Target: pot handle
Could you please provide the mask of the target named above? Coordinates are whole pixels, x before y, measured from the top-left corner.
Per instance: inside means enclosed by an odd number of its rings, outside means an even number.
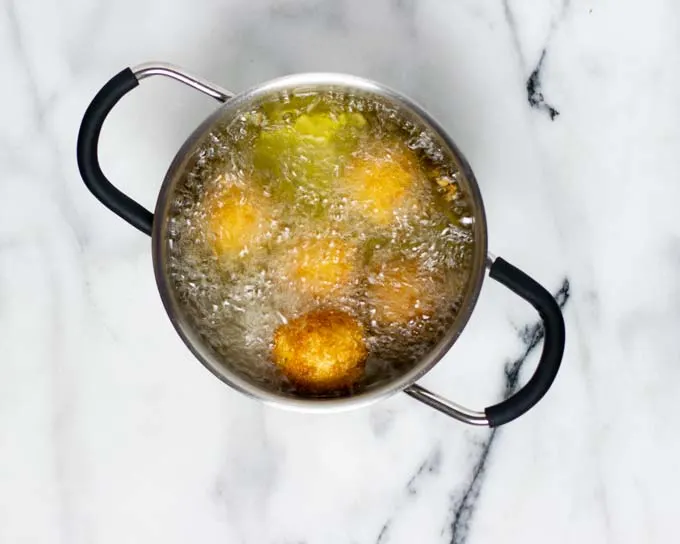
[[[565,328],[563,316],[559,306],[553,296],[543,287],[523,272],[501,258],[496,258],[491,265],[489,275],[527,301],[537,310],[543,322],[544,334],[542,353],[536,370],[525,386],[510,397],[496,405],[485,408],[483,412],[471,410],[458,405],[416,384],[408,388],[404,391],[414,398],[452,417],[468,424],[495,427],[505,424],[519,417],[529,410],[544,396],[551,386],[560,367],[565,345]]]
[[[142,232],[151,235],[153,220],[153,214],[112,185],[101,170],[98,155],[98,146],[101,129],[108,114],[120,99],[139,84],[142,79],[155,75],[161,75],[177,80],[212,97],[221,102],[226,102],[233,94],[201,78],[192,75],[177,67],[162,63],[147,63],[132,69],[126,68],[109,80],[93,99],[85,112],[79,131],[77,143],[77,160],[81,176],[86,186],[105,206]]]

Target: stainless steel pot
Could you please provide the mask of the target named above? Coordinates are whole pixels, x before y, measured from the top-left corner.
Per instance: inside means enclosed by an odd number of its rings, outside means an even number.
[[[106,206],[140,231],[152,237],[153,258],[156,280],[163,303],[175,328],[194,355],[217,377],[232,387],[252,397],[273,405],[306,411],[330,411],[360,407],[403,391],[418,400],[452,417],[469,424],[494,427],[511,421],[526,412],[542,398],[554,381],[562,359],[565,339],[564,321],[557,302],[545,289],[525,274],[501,258],[494,258],[487,253],[487,235],[484,208],[478,185],[468,164],[451,139],[430,116],[410,99],[382,85],[365,79],[339,74],[299,74],[273,80],[236,95],[185,71],[167,64],[151,63],[124,70],[112,78],[97,94],[85,113],[78,136],[77,157],[82,178],[93,194]],[[195,151],[217,123],[223,123],[267,95],[284,90],[297,91],[337,89],[375,98],[395,106],[406,116],[430,130],[441,146],[452,154],[463,175],[461,182],[473,204],[475,249],[472,272],[460,311],[444,337],[426,356],[409,370],[388,382],[355,394],[331,399],[302,398],[272,390],[250,380],[216,357],[186,319],[169,283],[167,269],[169,197],[195,159]],[[542,317],[545,332],[541,357],[535,372],[526,385],[509,398],[482,411],[464,408],[420,386],[416,382],[441,359],[462,332],[474,308],[487,270],[490,277],[500,282],[531,304]],[[167,173],[159,194],[154,215],[114,187],[101,171],[98,159],[98,144],[101,128],[109,112],[118,101],[144,79],[155,75],[166,76],[190,86],[224,103],[195,130],[178,152]]]

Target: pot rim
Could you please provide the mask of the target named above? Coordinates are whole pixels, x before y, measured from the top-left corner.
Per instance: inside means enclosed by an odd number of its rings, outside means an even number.
[[[205,119],[191,134],[177,152],[166,174],[156,202],[152,234],[152,251],[154,272],[160,296],[169,318],[181,339],[198,360],[214,375],[223,382],[246,395],[279,408],[307,412],[337,412],[363,407],[403,391],[416,382],[442,359],[463,331],[476,305],[483,282],[487,265],[487,225],[484,207],[478,184],[469,164],[446,131],[416,102],[403,94],[375,81],[351,75],[338,73],[311,72],[283,76],[252,87],[232,97]],[[454,158],[463,176],[474,207],[474,225],[475,247],[472,266],[466,292],[456,317],[444,336],[423,359],[397,378],[369,389],[346,397],[324,398],[306,398],[273,393],[247,380],[220,363],[183,314],[167,275],[167,259],[166,226],[169,210],[168,198],[193,156],[193,152],[210,129],[231,110],[236,111],[243,105],[273,92],[311,86],[319,86],[358,90],[362,92],[376,94],[393,102],[419,119],[439,136]]]

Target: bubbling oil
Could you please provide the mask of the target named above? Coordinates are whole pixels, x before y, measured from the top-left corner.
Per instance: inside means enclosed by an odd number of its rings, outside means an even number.
[[[428,133],[392,107],[374,99],[330,90],[296,95],[283,92],[216,126],[199,146],[194,165],[176,187],[168,221],[169,267],[172,288],[185,316],[226,367],[250,381],[280,393],[309,396],[281,373],[272,360],[272,344],[277,328],[306,313],[326,308],[347,313],[361,324],[369,353],[363,377],[350,388],[349,393],[372,387],[407,371],[440,340],[456,316],[469,279],[474,242],[472,209],[456,164]],[[324,391],[324,396],[349,394],[345,391]]]

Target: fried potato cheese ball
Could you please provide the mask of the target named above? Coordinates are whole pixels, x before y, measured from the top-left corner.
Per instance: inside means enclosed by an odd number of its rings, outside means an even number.
[[[413,260],[406,259],[389,261],[378,268],[369,284],[368,293],[372,308],[372,315],[379,325],[385,326],[394,325],[404,325],[415,319],[421,318],[433,311],[432,298],[436,288],[434,279],[430,276],[420,274],[418,263]]]
[[[405,204],[415,184],[416,176],[416,169],[414,160],[409,151],[404,149],[392,150],[386,147],[376,147],[371,151],[373,156],[355,159],[346,168],[344,180],[350,199],[356,203],[368,220],[377,225],[385,226],[393,220],[396,211]]]
[[[310,312],[290,321],[276,330],[273,342],[272,359],[289,380],[301,389],[311,392],[322,393],[349,387],[362,377],[368,352],[363,330],[358,321],[345,312],[329,309],[323,309]]]
[[[283,271],[284,278],[292,283],[295,289],[302,293],[318,297],[338,292],[348,285],[351,280],[354,271],[357,252],[355,247],[339,238],[333,237],[323,237],[321,238],[310,238],[301,240],[287,258],[287,262]]]
[[[214,252],[219,256],[235,257],[250,252],[261,242],[270,222],[266,209],[266,204],[263,198],[254,193],[235,186],[232,186],[219,193],[210,195],[206,207],[208,211],[207,226],[209,242]]]

